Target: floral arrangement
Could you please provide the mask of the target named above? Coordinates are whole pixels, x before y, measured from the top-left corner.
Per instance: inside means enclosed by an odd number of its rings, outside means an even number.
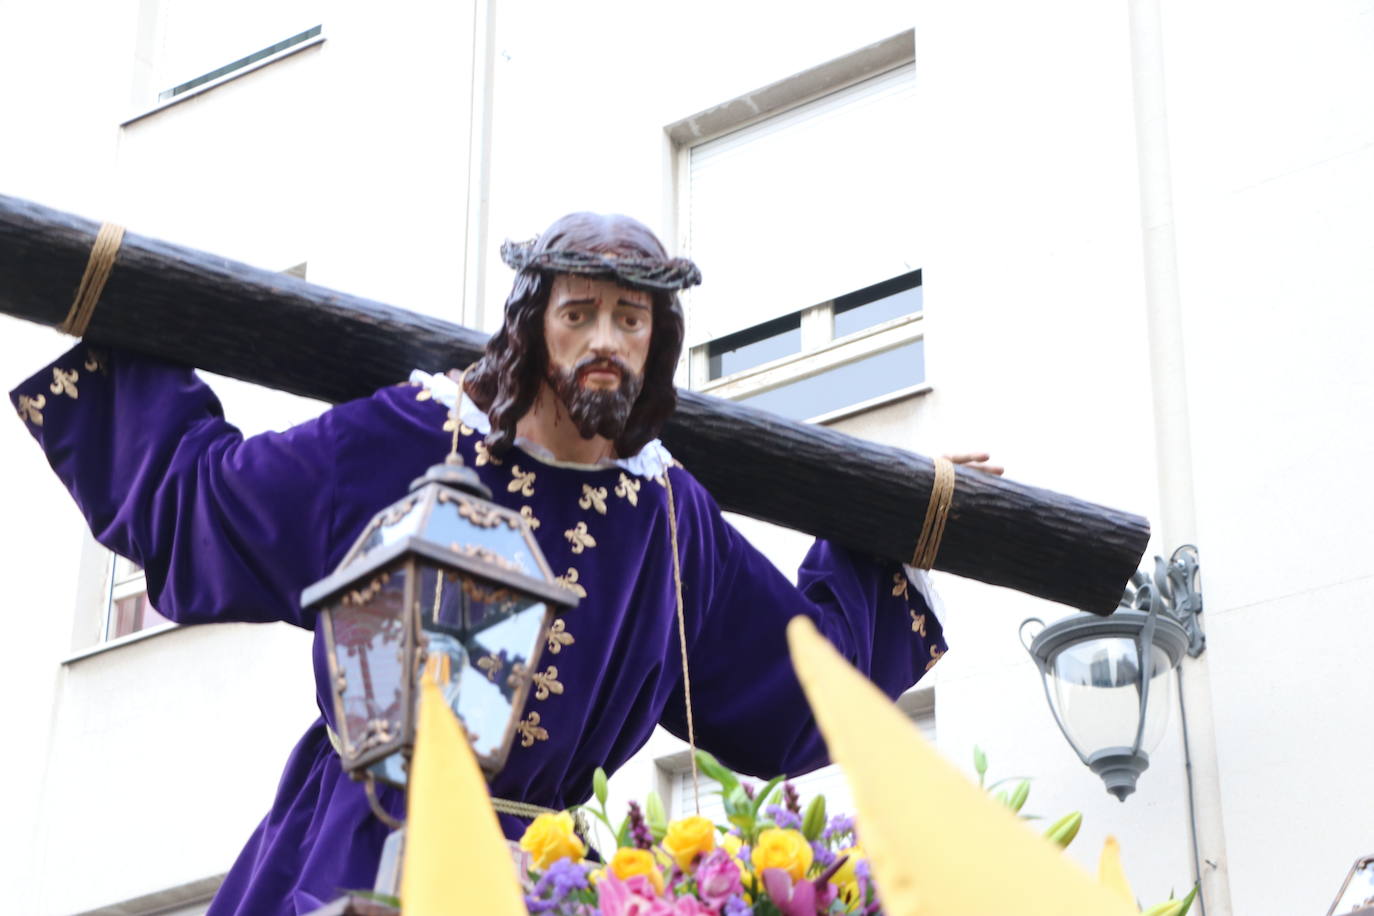
[[[780,776],[756,789],[704,752],[697,752],[700,771],[718,782],[728,824],[716,824],[697,814],[668,822],[660,799],[651,792],[643,807],[631,801],[628,815],[617,827],[606,813],[607,786],[604,771],[598,770],[594,779],[595,803],[581,808],[616,838],[614,852],[605,863],[586,861],[587,850],[569,812],[540,815],[520,839],[526,903],[530,913],[554,916],[837,916],[841,914],[880,915],[882,909],[853,817],[827,814],[825,796],[816,796],[804,805],[795,788]],[[1054,842],[1067,847],[1078,831],[1082,815],[1074,813],[1057,820],[1044,834]],[[1018,814],[1029,793],[1029,780],[1020,780],[996,797]],[[976,751],[975,760],[981,783],[987,759]]]

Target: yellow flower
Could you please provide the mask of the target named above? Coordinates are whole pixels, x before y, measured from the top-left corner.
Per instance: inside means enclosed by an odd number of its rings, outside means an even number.
[[[722,837],[720,845],[733,857],[738,857],[743,847],[743,842],[741,838],[734,834],[726,834]]]
[[[1099,862],[1099,883],[1117,894],[1130,905],[1135,906],[1135,897],[1126,878],[1120,859],[1120,846],[1114,835],[1108,835],[1105,840]]]
[[[768,828],[762,831],[752,851],[751,860],[755,870],[761,874],[767,868],[778,868],[787,872],[794,882],[801,880],[812,863],[814,851],[801,832],[791,829]]]
[[[560,859],[569,858],[575,862],[580,861],[585,853],[585,846],[575,832],[572,816],[567,811],[554,814],[541,814],[527,827],[519,842],[520,848],[531,855],[536,868],[545,869]]]
[[[846,885],[856,882],[856,867],[858,863],[864,856],[863,850],[857,845],[837,852],[836,858],[847,857],[846,862],[831,876],[830,881],[837,885]]]
[[[662,843],[663,848],[673,857],[677,864],[684,872],[688,872],[698,856],[708,854],[715,846],[715,828],[710,820],[699,815],[693,815],[670,823]]]
[[[636,875],[646,875],[658,894],[662,894],[664,887],[664,879],[661,871],[655,862],[652,854],[647,850],[634,848],[620,847],[616,852],[608,866],[609,870],[621,880],[626,880]]]
[[[838,889],[839,898],[843,901],[846,906],[852,908],[863,902],[862,893],[857,880],[853,880],[840,885]]]

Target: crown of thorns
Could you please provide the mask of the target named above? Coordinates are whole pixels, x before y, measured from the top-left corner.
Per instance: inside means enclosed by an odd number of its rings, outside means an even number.
[[[701,272],[691,260],[684,258],[665,259],[589,252],[569,249],[534,251],[537,238],[521,242],[505,241],[501,248],[501,257],[505,264],[515,270],[531,269],[560,273],[588,275],[613,276],[629,285],[661,290],[681,290],[701,283]]]

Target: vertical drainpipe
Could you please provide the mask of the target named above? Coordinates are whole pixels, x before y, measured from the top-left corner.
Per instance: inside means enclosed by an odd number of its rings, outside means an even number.
[[[1167,551],[1180,544],[1197,543],[1183,327],[1176,256],[1162,33],[1159,0],[1128,0],[1140,186],[1147,311],[1161,517],[1159,544]],[[1232,916],[1208,662],[1205,654],[1195,659],[1185,657],[1178,671],[1180,704],[1195,877],[1201,882],[1202,916]]]
[[[476,330],[483,330],[486,322],[484,298],[488,252],[488,202],[489,198],[496,0],[473,0],[472,58],[469,133],[468,174],[461,324]]]

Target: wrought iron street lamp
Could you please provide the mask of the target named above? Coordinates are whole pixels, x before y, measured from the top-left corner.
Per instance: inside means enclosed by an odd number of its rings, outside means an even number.
[[[466,729],[480,767],[490,776],[504,766],[554,614],[574,607],[577,598],[557,583],[521,514],[489,502],[490,493],[455,454],[414,482],[407,496],[375,515],[333,574],[304,591],[303,605],[318,610],[325,637],[334,703],[334,720],[343,767],[355,779],[405,785],[407,763],[414,745],[419,678],[433,678]]]
[[[1156,556],[1154,577],[1136,573],[1117,611],[1107,618],[1081,613],[1047,625],[1037,617],[1021,623],[1022,641],[1039,668],[1045,693],[1057,724],[1083,763],[1104,779],[1108,791],[1122,801],[1131,793],[1165,731],[1172,692],[1172,672],[1186,652],[1195,657],[1203,651],[1204,641],[1197,619],[1202,607],[1196,547],[1180,547],[1168,561]],[[1027,626],[1038,623],[1042,628],[1026,646]]]

